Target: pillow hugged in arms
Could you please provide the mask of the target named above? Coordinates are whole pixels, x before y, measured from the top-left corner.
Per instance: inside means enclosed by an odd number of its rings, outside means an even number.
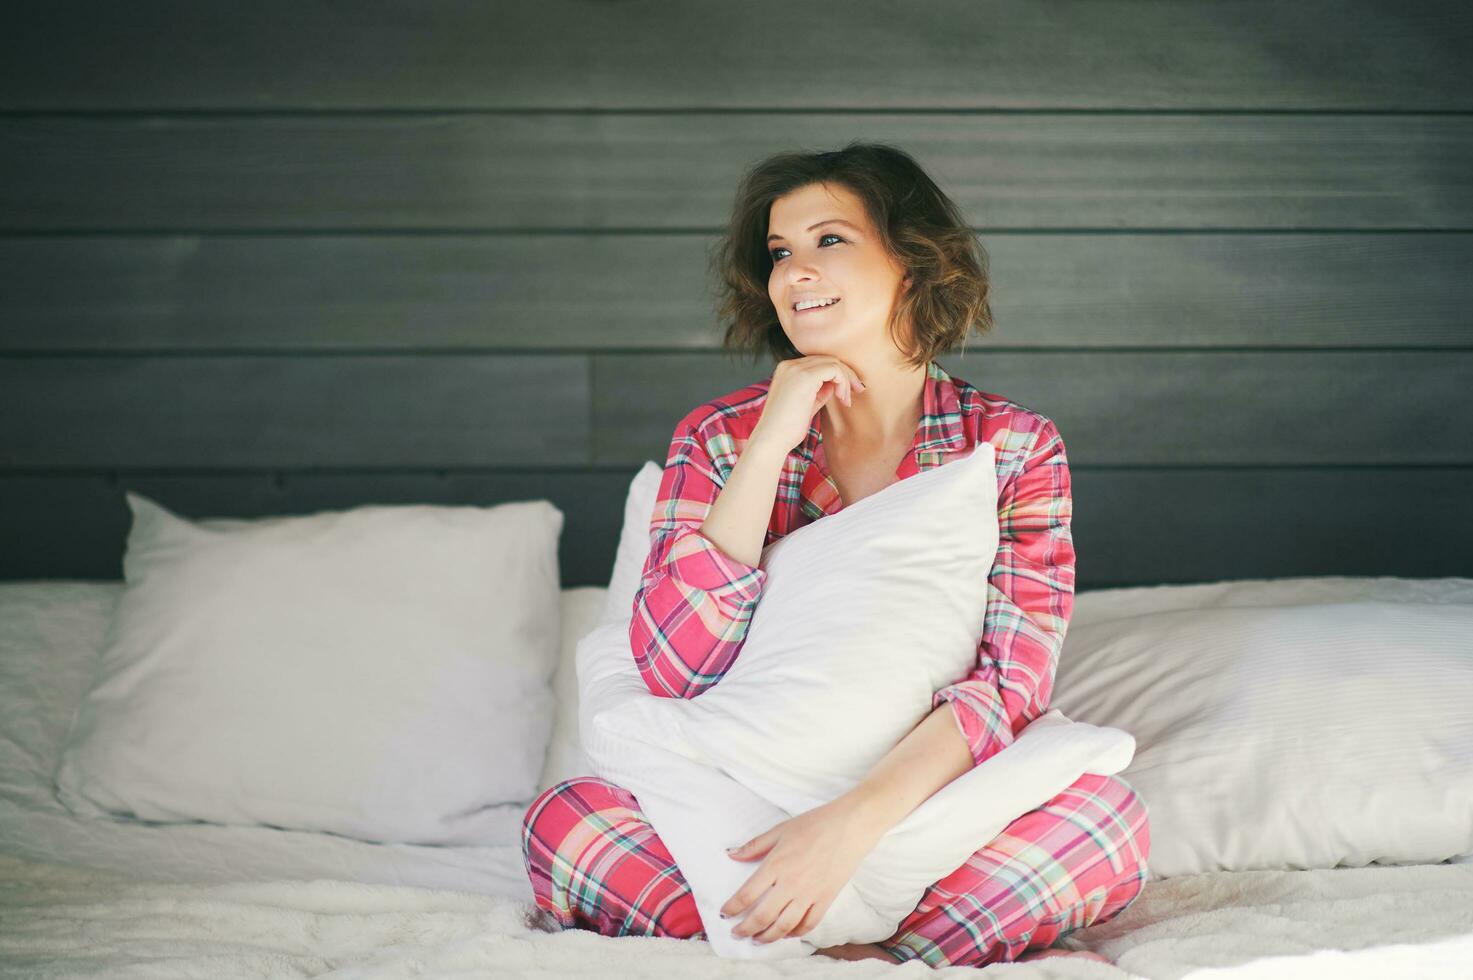
[[[580,643],[578,651],[582,740],[597,774],[630,790],[688,880],[710,942],[723,957],[768,958],[808,955],[817,947],[888,939],[930,885],[954,870],[1016,818],[1046,802],[1085,772],[1115,773],[1129,764],[1135,741],[1125,732],[1070,721],[1052,710],[1027,727],[1014,743],[938,791],[892,829],[867,857],[812,932],[767,944],[733,936],[718,910],[756,868],[728,857],[724,850],[846,792],[930,713],[935,691],[966,676],[975,663],[987,603],[988,579],[999,544],[995,450],[984,441],[969,456],[907,478],[773,542],[761,553],[767,581],[736,661],[718,683],[693,699],[653,697],[645,686],[628,647],[628,617],[607,621]],[[633,594],[610,598],[609,609],[631,609]]]
[[[836,798],[862,781],[880,759],[929,714],[933,692],[964,677],[974,664],[986,608],[989,576],[998,549],[997,484],[992,445],[983,442],[971,455],[904,480],[778,539],[764,549],[759,564],[769,572],[762,597],[753,613],[741,652],[721,680],[694,699],[650,697],[638,704],[643,724],[662,730],[667,743],[720,768],[783,809],[798,813]]]

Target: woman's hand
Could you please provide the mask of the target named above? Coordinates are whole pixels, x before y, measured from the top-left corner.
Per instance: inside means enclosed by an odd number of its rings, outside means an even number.
[[[831,355],[809,355],[780,361],[776,364],[762,413],[747,444],[770,441],[779,453],[788,453],[806,438],[814,415],[837,396],[845,406],[851,406],[853,394],[863,392],[864,386],[853,368]]]
[[[757,869],[719,911],[726,916],[746,915],[731,932],[736,937],[752,936],[759,942],[772,942],[790,935],[803,936],[818,924],[837,895],[884,833],[864,818],[849,797],[841,797],[782,822],[728,853],[736,860],[764,859]]]

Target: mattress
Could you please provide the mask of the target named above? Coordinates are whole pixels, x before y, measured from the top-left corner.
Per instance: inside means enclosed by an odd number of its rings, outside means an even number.
[[[578,930],[552,934],[530,930],[523,920],[532,899],[520,852],[520,822],[528,801],[499,809],[496,836],[481,846],[388,845],[282,829],[76,818],[55,799],[50,779],[71,712],[85,691],[121,582],[0,582],[0,977],[463,976],[893,976],[894,966],[872,961],[850,964],[821,957],[767,962],[721,960],[703,943],[648,937],[604,937]],[[1060,945],[1103,953],[1117,966],[1060,957],[1008,967],[1018,977],[1467,977],[1473,960],[1473,859],[1438,864],[1284,871],[1222,872],[1149,881],[1139,900],[1115,919],[1068,935]],[[601,607],[603,589],[564,590],[565,629],[590,629]],[[1084,615],[1106,615],[1120,605],[1092,607],[1080,597]],[[1134,597],[1154,603],[1172,594],[1140,592]],[[929,976],[922,963],[903,968]]]

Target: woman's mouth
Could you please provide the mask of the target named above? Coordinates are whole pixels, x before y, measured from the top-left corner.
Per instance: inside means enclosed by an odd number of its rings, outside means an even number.
[[[804,315],[808,314],[819,313],[836,307],[841,300],[837,299],[833,302],[826,305],[811,307],[801,310],[794,311],[796,315]]]

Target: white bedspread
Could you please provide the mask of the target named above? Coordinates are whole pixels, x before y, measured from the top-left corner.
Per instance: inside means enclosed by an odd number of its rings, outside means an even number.
[[[718,959],[708,943],[654,937],[606,937],[580,930],[549,934],[530,930],[523,923],[524,904],[514,899],[458,892],[320,880],[201,885],[151,884],[122,876],[0,858],[0,977],[195,978],[322,976],[363,978],[504,976],[689,978],[694,977],[837,977],[931,975],[921,963],[841,962],[820,956],[772,961]],[[1141,899],[1113,920],[1070,935],[1063,945],[1096,950],[1119,966],[1063,957],[1001,967],[1014,977],[1287,978],[1466,977],[1473,960],[1473,864],[1301,871],[1214,873],[1149,882]],[[937,974],[973,975],[958,966]]]
[[[484,847],[395,846],[268,828],[77,820],[55,801],[46,782],[72,706],[81,695],[118,583],[0,583],[0,977],[444,977],[792,977],[930,976],[923,963],[840,962],[818,956],[766,962],[717,958],[708,943],[640,937],[609,938],[579,930],[548,934],[524,926],[532,895],[519,852],[520,807],[507,808],[504,836]],[[1096,950],[1120,965],[1057,958],[997,968],[1016,977],[1468,977],[1473,959],[1473,863],[1302,871],[1226,872],[1149,881],[1142,897],[1119,917],[1067,937],[1062,945]],[[566,611],[596,620],[603,589],[568,590]]]

